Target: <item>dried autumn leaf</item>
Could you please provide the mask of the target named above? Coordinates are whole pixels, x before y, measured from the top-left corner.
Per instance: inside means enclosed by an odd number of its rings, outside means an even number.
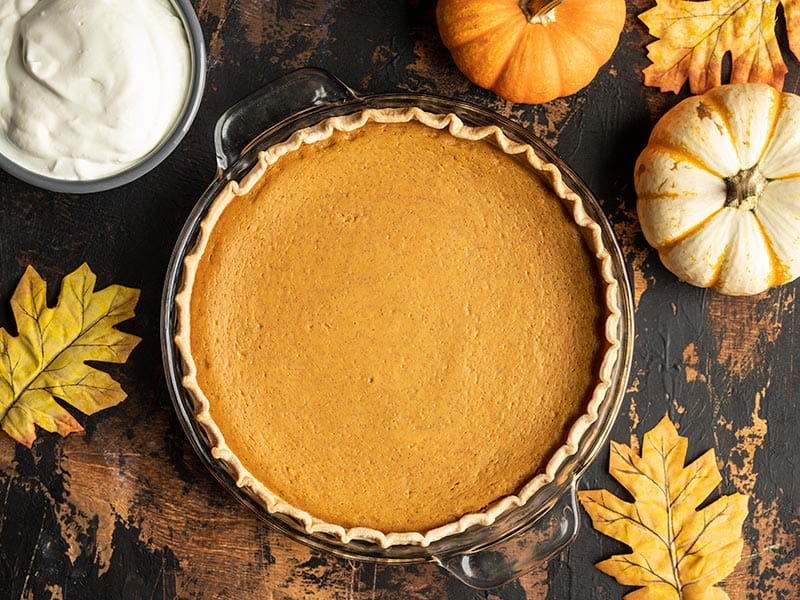
[[[139,296],[139,290],[113,285],[94,293],[96,278],[87,265],[83,265],[64,278],[56,306],[50,309],[46,302],[46,283],[31,266],[26,269],[11,299],[11,305],[19,334],[15,337],[0,328],[0,426],[13,438],[30,448],[36,436],[35,426],[64,435],[83,429],[70,413],[56,402],[55,397],[89,415],[119,403],[127,397],[120,385],[106,373],[87,365],[85,361],[124,363],[141,338],[115,329],[114,325],[131,317]]]
[[[644,84],[678,93],[688,77],[692,94],[701,94],[721,84],[723,56],[729,51],[733,62],[730,83],[761,82],[769,84],[781,90],[787,70],[775,34],[778,0],[656,0],[656,6],[641,14],[640,18],[647,26],[651,35],[659,39],[648,46],[648,57],[653,63],[644,69]],[[797,56],[800,52],[800,11],[797,0],[779,0],[783,5],[791,51]]]
[[[591,518],[595,529],[630,546],[633,552],[625,555],[617,555],[596,565],[598,569],[616,578],[619,583],[641,588],[626,595],[626,600],[721,600],[729,598],[716,584],[732,572],[741,555],[743,544],[741,529],[747,513],[747,497],[739,493],[723,496],[700,510],[696,508],[711,494],[721,480],[712,449],[684,468],[688,439],[680,436],[669,419],[665,416],[658,425],[644,436],[641,458],[630,447],[611,443],[610,472],[633,496],[634,502],[627,502],[604,490],[580,491],[579,499]]]

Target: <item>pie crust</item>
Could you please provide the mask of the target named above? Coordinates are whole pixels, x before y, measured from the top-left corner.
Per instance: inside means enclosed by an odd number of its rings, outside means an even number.
[[[397,545],[427,546],[433,542],[473,527],[490,525],[501,515],[528,502],[536,492],[553,479],[562,463],[578,451],[581,438],[598,418],[598,410],[606,399],[620,347],[618,332],[620,313],[617,301],[618,287],[610,255],[603,241],[600,225],[587,214],[581,198],[567,186],[558,167],[542,160],[531,146],[511,140],[496,126],[473,127],[465,125],[455,114],[432,114],[416,108],[388,109],[369,109],[352,115],[330,118],[313,127],[297,131],[288,140],[260,151],[256,165],[239,181],[230,181],[211,203],[201,223],[196,244],[184,259],[182,284],[175,300],[178,315],[175,342],[183,363],[183,385],[194,403],[197,422],[209,437],[212,455],[229,471],[239,487],[244,488],[270,512],[291,516],[305,532],[330,534],[345,543],[354,540],[364,540],[386,547]],[[327,140],[337,132],[353,132],[370,123],[392,124],[416,122],[433,129],[446,130],[454,137],[466,140],[485,140],[510,155],[530,165],[563,202],[567,214],[571,215],[595,261],[599,297],[597,303],[605,313],[598,334],[601,349],[595,362],[594,384],[584,404],[584,412],[569,425],[564,440],[543,464],[542,468],[513,493],[503,495],[480,508],[461,515],[449,522],[418,531],[385,531],[359,525],[345,526],[322,519],[285,500],[260,481],[229,446],[218,423],[212,415],[212,405],[200,383],[192,343],[191,307],[198,269],[216,225],[228,206],[257,188],[275,162],[304,146]]]

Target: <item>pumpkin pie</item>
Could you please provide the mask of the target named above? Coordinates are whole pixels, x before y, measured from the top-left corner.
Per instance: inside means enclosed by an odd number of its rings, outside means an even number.
[[[485,524],[526,501],[549,480],[598,413],[616,357],[614,279],[598,228],[554,165],[543,163],[530,146],[511,141],[496,127],[469,128],[453,115],[435,115],[416,109],[380,109],[329,119],[261,152],[256,166],[239,181],[230,182],[207,209],[194,249],[186,256],[178,306],[177,344],[184,363],[184,385],[195,403],[197,420],[209,435],[213,454],[269,511],[291,515],[307,530],[382,544],[427,544],[471,526]]]

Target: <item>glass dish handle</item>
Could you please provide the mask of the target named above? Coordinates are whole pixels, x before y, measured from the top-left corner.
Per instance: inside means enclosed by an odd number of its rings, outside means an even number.
[[[221,115],[215,126],[214,139],[217,163],[222,172],[240,157],[255,138],[275,124],[295,113],[315,106],[332,104],[354,99],[356,95],[352,90],[339,80],[324,70],[315,68],[302,68],[291,72],[263,86],[228,109]]]
[[[512,581],[527,573],[556,554],[573,541],[577,533],[579,524],[576,496],[577,481],[573,480],[567,492],[542,516],[511,535],[477,550],[445,558],[435,557],[435,561],[448,572],[470,587],[478,589],[491,589]]]

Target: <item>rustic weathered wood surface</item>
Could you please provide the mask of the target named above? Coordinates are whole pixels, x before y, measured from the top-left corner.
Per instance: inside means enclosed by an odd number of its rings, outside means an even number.
[[[30,451],[0,434],[0,598],[357,598],[615,599],[628,592],[592,565],[625,547],[596,533],[585,519],[576,542],[554,559],[515,582],[487,593],[468,589],[431,564],[397,567],[355,563],[312,551],[271,530],[229,496],[204,469],[177,422],[162,372],[158,328],[162,284],[173,245],[191,207],[215,174],[212,141],[213,124],[224,109],[255,88],[292,69],[308,65],[324,67],[361,92],[426,91],[472,100],[519,121],[556,149],[599,197],[619,235],[635,285],[637,338],[632,380],[611,438],[633,444],[667,412],[690,439],[690,459],[714,446],[724,478],[718,493],[743,492],[751,497],[743,558],[723,586],[732,599],[800,599],[800,443],[800,320],[796,316],[796,282],[753,298],[728,298],[679,283],[646,246],[635,217],[632,169],[653,122],[680,98],[642,86],[647,31],[635,16],[653,4],[650,0],[628,0],[629,18],[616,54],[589,87],[572,97],[536,107],[510,104],[465,82],[437,37],[431,0],[341,0],[323,3],[306,0],[195,0],[209,48],[207,89],[199,115],[186,140],[160,168],[123,189],[85,197],[39,191],[0,172],[0,325],[14,330],[7,300],[26,265],[32,264],[53,284],[86,260],[98,275],[98,284],[123,283],[143,290],[136,318],[123,327],[145,338],[126,365],[110,368],[130,396],[122,405],[82,420],[87,432],[64,439],[43,433]],[[582,488],[606,487],[620,491],[608,474],[606,448],[580,483]],[[786,90],[800,92],[800,66],[789,54]]]

